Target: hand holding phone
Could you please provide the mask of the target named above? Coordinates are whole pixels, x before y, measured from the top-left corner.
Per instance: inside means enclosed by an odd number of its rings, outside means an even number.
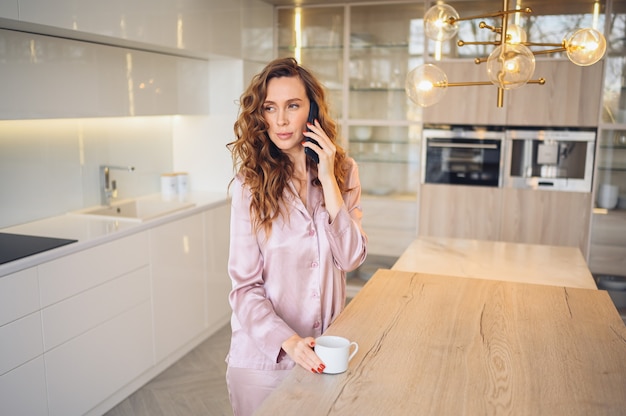
[[[316,101],[310,100],[310,110],[308,118],[308,123],[313,124],[318,117],[319,111]],[[317,164],[319,163],[319,157],[317,153],[312,148],[304,147],[305,154],[309,157]],[[319,143],[315,140],[305,136],[305,141],[311,142],[319,146]],[[306,128],[311,131],[308,127]]]

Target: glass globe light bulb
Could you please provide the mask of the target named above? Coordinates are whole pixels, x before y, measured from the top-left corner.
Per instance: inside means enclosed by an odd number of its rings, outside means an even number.
[[[490,81],[495,85],[506,90],[516,89],[526,84],[533,75],[535,67],[535,59],[531,50],[522,44],[509,44],[505,43],[497,47],[489,56],[487,62],[487,71]]]
[[[445,94],[448,84],[447,77],[443,70],[432,64],[424,64],[415,68],[407,74],[405,89],[407,96],[415,103],[423,107],[427,107],[437,103]]]
[[[575,64],[581,66],[588,66],[596,63],[602,58],[606,50],[606,41],[603,35],[595,29],[589,28],[577,30],[570,36],[564,40],[564,44],[568,58]]]
[[[459,15],[453,7],[446,4],[438,4],[431,7],[424,15],[424,27],[425,35],[430,39],[437,41],[445,41],[451,39],[457,34],[459,29],[458,22],[450,23],[450,18],[459,19]]]
[[[525,30],[521,26],[514,24],[509,24],[507,30],[507,43],[511,44],[515,44],[524,43],[527,41],[527,34]]]

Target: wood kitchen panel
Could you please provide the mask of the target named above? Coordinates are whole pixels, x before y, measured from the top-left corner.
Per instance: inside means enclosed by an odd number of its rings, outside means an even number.
[[[503,194],[502,212],[500,229],[502,241],[579,247],[585,258],[588,251],[588,244],[591,198],[590,194],[577,192],[542,191],[529,189],[512,189],[506,188],[501,190]]]
[[[326,333],[343,336],[359,343],[359,350],[349,365],[348,372],[336,375],[318,375],[297,366],[286,380],[259,409],[257,415],[296,414],[304,409],[309,414],[340,415],[485,415],[489,414],[556,415],[622,414],[626,406],[624,391],[626,380],[626,328],[606,291],[379,270],[350,303]]]
[[[499,188],[447,185],[423,184],[421,188],[418,236],[466,238],[489,240],[500,240],[500,219],[502,202]]]
[[[497,108],[497,88],[491,84],[484,86],[454,87],[448,87],[440,102],[423,110],[423,117],[424,123],[430,123],[482,125],[504,125],[506,121],[506,108]],[[467,82],[488,81],[486,70],[484,64],[479,66],[471,60],[438,61],[434,64],[445,72],[450,83],[457,82]]]
[[[507,112],[506,121],[507,125],[526,126],[587,126],[592,127],[598,125],[598,109],[600,105],[603,70],[603,61],[591,66],[584,67],[578,66],[565,59],[546,59],[537,61],[533,79],[543,78],[547,80],[544,85],[528,85],[518,89],[506,92],[505,97]]]

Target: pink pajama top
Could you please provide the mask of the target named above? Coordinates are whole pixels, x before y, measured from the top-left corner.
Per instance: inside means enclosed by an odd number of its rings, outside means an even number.
[[[302,337],[321,335],[344,308],[346,297],[346,272],[356,268],[365,261],[367,238],[361,227],[360,184],[357,164],[351,159],[352,166],[346,183],[351,191],[343,195],[344,204],[333,221],[329,223],[329,215],[323,204],[323,192],[321,187],[308,185],[307,208],[290,184],[294,194],[285,191],[284,204],[288,216],[280,216],[274,220],[270,237],[266,242],[263,230],[255,233],[251,227],[250,206],[251,192],[238,176],[232,184],[232,204],[229,273],[233,284],[229,299],[233,311],[231,320],[232,334],[230,350],[226,361],[229,366],[262,370],[280,370],[293,368],[294,363],[281,349],[282,343],[296,333]],[[309,184],[312,178],[309,171]]]

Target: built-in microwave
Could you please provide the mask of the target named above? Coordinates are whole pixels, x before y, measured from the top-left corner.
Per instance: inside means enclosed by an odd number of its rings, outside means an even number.
[[[594,151],[596,132],[592,129],[545,129],[527,128],[506,130],[506,152],[504,174],[504,187],[542,189],[581,192],[590,192],[592,183]]]
[[[500,128],[491,128],[471,126],[454,126],[440,127],[434,128],[426,128],[423,132],[423,159],[422,183],[449,184],[498,187],[502,185],[502,176],[501,172],[503,153],[502,149],[504,138],[504,131]]]

